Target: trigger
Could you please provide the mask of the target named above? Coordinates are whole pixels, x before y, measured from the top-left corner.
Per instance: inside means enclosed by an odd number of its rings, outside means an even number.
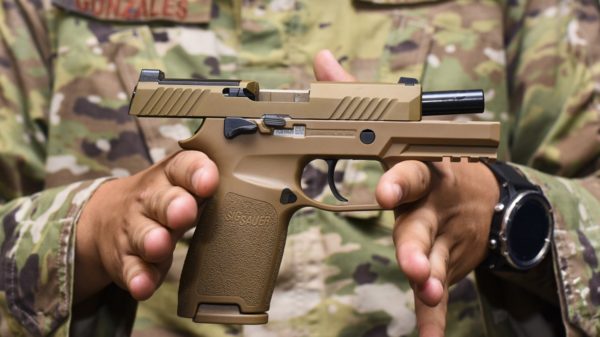
[[[335,186],[334,176],[335,168],[338,161],[337,159],[328,159],[326,160],[328,167],[328,172],[327,176],[329,186],[331,191],[336,199],[343,202],[348,202],[348,200],[341,195],[337,189],[336,184]]]

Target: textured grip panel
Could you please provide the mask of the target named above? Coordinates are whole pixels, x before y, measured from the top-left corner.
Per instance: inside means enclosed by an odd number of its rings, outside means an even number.
[[[186,317],[194,317],[199,304],[238,304],[242,313],[263,313],[268,309],[283,250],[287,229],[287,220],[278,221],[278,215],[274,207],[269,203],[228,192],[222,200],[212,200],[203,212],[185,261],[179,292],[179,315]]]

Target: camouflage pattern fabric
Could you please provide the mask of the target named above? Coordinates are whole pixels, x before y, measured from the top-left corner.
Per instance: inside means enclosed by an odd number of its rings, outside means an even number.
[[[305,88],[312,79],[311,60],[316,51],[328,47],[345,67],[361,80],[395,82],[401,76],[418,77],[426,90],[483,88],[486,94],[486,113],[456,118],[503,121],[501,157],[518,164],[531,180],[541,185],[553,205],[556,225],[552,258],[528,275],[491,275],[479,271],[477,287],[470,276],[451,289],[447,336],[550,336],[565,333],[571,336],[592,336],[600,333],[600,273],[598,262],[600,211],[599,139],[600,93],[600,3],[596,0],[437,1],[433,0],[212,0],[111,0],[4,0],[0,9],[0,184],[1,251],[0,282],[0,336],[70,335],[108,336],[128,334],[136,305],[121,290],[109,288],[99,308],[90,314],[72,304],[74,229],[80,210],[104,178],[130,175],[177,150],[177,140],[191,136],[199,121],[136,119],[127,116],[129,97],[141,68],[160,68],[173,78],[249,78],[271,88]],[[412,295],[408,283],[396,265],[391,234],[393,216],[388,212],[334,214],[306,209],[292,219],[268,326],[199,325],[176,316],[176,289],[186,247],[185,239],[176,248],[174,265],[156,296],[138,305],[133,336],[416,336]],[[369,198],[381,169],[375,164],[349,162],[338,173],[343,194],[356,198]],[[307,193],[322,200],[332,201],[318,163],[303,175]]]

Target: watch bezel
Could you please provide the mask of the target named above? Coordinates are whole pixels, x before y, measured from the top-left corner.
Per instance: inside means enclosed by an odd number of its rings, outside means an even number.
[[[541,192],[536,190],[520,191],[508,204],[503,215],[499,233],[500,245],[500,251],[509,265],[519,270],[527,270],[533,268],[542,261],[550,249],[553,230],[553,220],[552,209],[549,202]],[[507,233],[510,233],[511,226],[513,225],[513,219],[516,213],[524,203],[530,201],[538,202],[546,211],[546,215],[548,220],[548,231],[544,240],[543,246],[535,257],[527,261],[515,258],[511,255],[508,243]]]

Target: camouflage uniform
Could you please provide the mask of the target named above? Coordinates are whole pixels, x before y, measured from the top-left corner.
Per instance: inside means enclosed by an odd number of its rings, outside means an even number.
[[[501,157],[519,164],[531,180],[541,185],[554,207],[556,226],[552,258],[528,275],[478,273],[478,293],[472,279],[461,280],[450,292],[448,336],[550,336],[563,328],[572,336],[600,334],[600,273],[597,250],[600,243],[600,176],[598,172],[600,145],[600,13],[598,0],[437,1],[433,0],[52,0],[4,0],[0,9],[0,172],[1,261],[0,272],[0,335],[115,335],[128,333],[136,305],[122,290],[109,286],[100,308],[89,313],[72,305],[74,226],[84,204],[104,178],[130,175],[177,150],[176,140],[189,136],[197,121],[167,120],[134,120],[127,115],[128,99],[141,68],[158,68],[175,78],[240,78],[258,80],[264,88],[305,88],[312,79],[311,59],[321,48],[330,48],[344,66],[361,80],[396,82],[400,75],[419,78],[427,90],[484,88],[487,110],[476,119],[503,121]],[[153,298],[138,305],[134,336],[403,336],[416,334],[411,287],[396,266],[391,235],[392,216],[384,211],[340,215],[307,210],[292,221],[268,326],[240,326],[198,325],[175,316],[177,280],[185,251],[185,240],[176,248],[174,264],[164,284]],[[381,169],[369,162],[346,167],[343,194],[363,196],[376,181]],[[320,169],[308,169],[305,178],[308,192],[316,198],[331,199],[324,191],[325,179]]]

